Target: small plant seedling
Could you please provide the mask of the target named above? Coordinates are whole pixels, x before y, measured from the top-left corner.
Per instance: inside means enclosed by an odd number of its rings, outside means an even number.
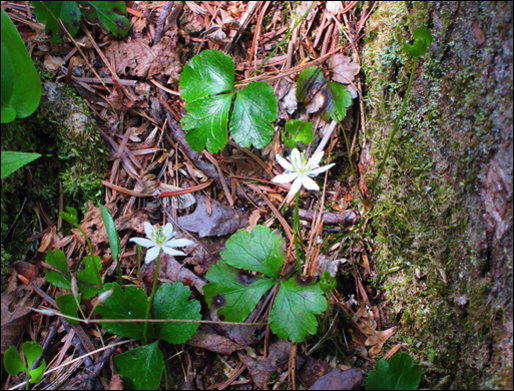
[[[22,351],[27,362],[27,367],[23,362],[22,358],[17,350],[14,346],[10,346],[6,352],[4,358],[4,365],[7,372],[12,376],[16,376],[22,372],[26,372],[28,377],[27,378],[26,387],[27,391],[29,383],[34,384],[40,381],[44,373],[46,366],[45,360],[43,359],[40,366],[34,369],[31,369],[34,363],[43,352],[42,347],[37,342],[31,341],[27,341],[22,346]]]
[[[421,367],[418,365],[414,365],[414,359],[409,355],[398,351],[388,362],[384,360],[379,360],[374,369],[369,374],[365,386],[366,390],[414,390],[418,388],[421,376]]]
[[[394,137],[399,127],[399,124],[403,116],[410,92],[418,60],[421,56],[425,54],[428,48],[433,41],[431,30],[424,26],[422,26],[415,29],[413,34],[414,42],[412,45],[404,42],[404,48],[406,52],[414,57],[414,60],[407,88],[402,106],[389,140],[384,157],[376,176],[370,187],[373,192],[384,169]],[[372,200],[365,200],[365,205],[367,204],[372,205]]]
[[[312,142],[313,138],[313,124],[307,121],[293,120],[289,120],[285,125],[285,129],[290,137],[289,137],[282,131],[282,137],[285,145],[291,149],[299,147],[296,144],[299,143],[308,144]]]
[[[203,287],[206,300],[210,308],[217,311],[218,317],[223,321],[240,322],[247,318],[264,294],[275,285],[279,283],[279,289],[270,316],[270,322],[271,330],[281,339],[289,339],[293,342],[303,342],[308,334],[316,334],[318,322],[314,314],[320,314],[327,309],[327,301],[318,283],[311,277],[296,275],[284,281],[278,278],[287,254],[282,250],[283,242],[281,236],[262,225],[256,225],[251,234],[244,230],[240,230],[227,241],[225,250],[221,252],[221,261],[211,267],[205,276],[210,282]],[[265,276],[256,275],[251,272],[261,273]]]
[[[128,32],[130,25],[127,14],[125,2],[120,1],[34,1],[32,3],[38,22],[45,23],[45,31],[51,36],[53,43],[60,43],[64,37],[67,37],[66,30],[73,37],[78,31],[80,25],[81,13],[90,24],[98,24],[104,29],[118,36],[125,36]]]
[[[241,147],[248,148],[252,145],[257,148],[262,148],[269,144],[274,133],[272,122],[276,120],[278,109],[277,99],[271,86],[263,82],[252,82],[239,92],[234,92],[235,70],[233,60],[219,50],[207,50],[196,56],[185,66],[180,78],[181,95],[186,103],[187,114],[181,121],[183,129],[187,130],[186,139],[193,150],[200,152],[205,148],[211,153],[215,153],[224,148],[228,141],[228,125],[233,138]]]

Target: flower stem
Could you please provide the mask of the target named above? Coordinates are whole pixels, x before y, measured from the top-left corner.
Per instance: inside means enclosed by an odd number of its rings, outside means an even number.
[[[161,249],[157,258],[157,261],[154,281],[151,294],[148,299],[146,312],[145,319],[150,319],[150,315],[151,305],[156,292],[158,278],[159,272],[160,264],[162,249]],[[151,322],[145,322],[144,325],[143,336],[143,340],[144,344],[147,344],[147,338],[148,326]]]
[[[302,273],[301,261],[300,256],[300,250],[298,240],[299,234],[300,236],[299,223],[299,204],[300,192],[299,190],[296,194],[295,211],[293,225],[294,242],[295,248],[296,257],[298,265],[298,269],[299,273]]]
[[[376,186],[381,175],[384,169],[385,164],[389,154],[393,139],[398,129],[401,118],[402,118],[410,92],[411,87],[418,60],[418,57],[415,57],[410,77],[407,89],[403,103],[398,117],[397,118],[395,125],[388,143],[386,151],[379,170],[376,177],[372,183],[371,189],[373,192]]]

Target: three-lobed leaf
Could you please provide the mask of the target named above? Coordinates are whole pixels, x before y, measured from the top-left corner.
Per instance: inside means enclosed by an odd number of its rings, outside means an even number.
[[[407,52],[414,57],[420,57],[425,54],[428,48],[433,41],[433,37],[430,29],[424,26],[420,26],[414,30],[413,36],[414,42],[412,45],[404,41],[404,47]]]
[[[374,369],[369,374],[365,386],[366,390],[414,390],[418,388],[421,376],[421,367],[418,365],[414,365],[414,360],[410,355],[400,352],[391,357],[389,362],[383,360],[379,360]]]
[[[172,283],[174,284],[165,283],[158,289],[154,297],[154,309],[155,319],[171,319],[194,320],[200,320],[202,316],[200,312],[201,308],[200,302],[196,300],[189,300],[190,293],[190,288],[179,282]],[[170,343],[177,344],[184,343],[190,339],[196,331],[200,324],[196,323],[168,322],[170,323],[156,323],[156,327],[159,337]]]
[[[272,122],[276,119],[278,111],[278,104],[272,87],[264,82],[252,82],[241,91],[237,95],[234,105],[230,126],[231,133],[235,142],[244,148],[248,148],[252,145],[260,149],[269,144],[274,133],[274,129]]]
[[[101,288],[101,286],[97,285],[99,283],[97,273],[101,268],[101,258],[98,256],[87,255],[82,261],[78,268],[77,273],[77,279],[82,282],[85,282],[89,284],[95,284],[95,286],[83,284],[80,284],[80,290],[83,295],[87,299],[91,298],[97,294]]]
[[[316,102],[316,98],[322,94],[323,98],[322,100],[323,104],[319,105],[313,105],[312,112],[322,110],[322,118],[328,121],[329,117],[333,120],[340,121],[346,116],[346,109],[352,105],[352,98],[350,93],[344,85],[336,82],[327,83],[320,68],[316,67],[311,67],[302,71],[297,81],[297,90],[296,95],[298,100],[306,104],[310,104],[311,102]]]
[[[71,294],[65,294],[57,297],[56,300],[57,304],[59,305],[59,309],[62,314],[68,316],[75,318],[79,317],[78,313],[79,307],[78,309],[77,300],[80,304],[81,294],[78,294],[77,299]],[[75,325],[80,322],[77,320],[71,319],[67,319],[69,323]]]
[[[314,314],[320,314],[327,310],[327,301],[323,294],[323,292],[317,283],[313,283],[309,278],[305,279],[300,276],[295,276],[286,281],[281,283],[279,292],[276,297],[272,311],[270,315],[270,323],[271,329],[279,338],[284,339],[290,338],[291,342],[303,342],[307,335],[316,333],[318,324]]]
[[[205,299],[209,306],[213,310],[217,310],[217,314],[220,319],[231,322],[240,322],[246,319],[264,294],[274,285],[276,281],[260,276],[254,276],[242,270],[237,269],[229,265],[222,261],[219,261],[208,270],[206,277],[210,282],[203,287]]]
[[[271,330],[282,339],[289,339],[294,342],[302,342],[307,335],[316,333],[317,327],[317,321],[314,314],[319,314],[327,309],[327,301],[318,283],[312,282],[312,278],[297,276],[280,283],[279,275],[285,259],[285,254],[282,249],[283,239],[278,235],[265,226],[258,225],[253,229],[251,234],[244,230],[240,230],[227,241],[226,248],[221,254],[222,260],[211,267],[205,276],[210,282],[203,287],[205,298],[211,309],[216,310],[221,320],[239,322],[247,318],[264,294],[278,282],[279,290],[270,316]],[[269,277],[264,277],[251,273],[258,272]]]
[[[291,137],[287,137],[283,131],[282,134],[284,143],[290,148],[297,148],[297,143],[300,142],[306,144],[312,143],[313,137],[313,124],[307,121],[295,120],[291,119],[285,125],[285,129],[290,136]]]
[[[45,31],[51,36],[53,43],[60,43],[67,35],[62,26],[73,36],[78,32],[81,16],[80,9],[76,1],[33,1],[32,3],[38,22],[45,23]]]
[[[125,17],[128,15],[125,3],[120,1],[33,1],[34,11],[39,22],[45,23],[45,30],[51,36],[53,43],[59,43],[67,36],[65,28],[73,38],[78,31],[82,14],[89,23],[99,25],[106,30],[110,31],[117,36],[125,36],[128,32],[130,25],[130,21]]]
[[[181,121],[182,127],[187,130],[186,139],[193,149],[200,152],[205,148],[213,154],[224,148],[228,140],[228,129],[230,112],[234,95],[234,83],[235,77],[233,60],[222,52],[215,50],[207,50],[196,56],[185,66],[180,78],[181,95],[186,103],[187,114]],[[237,93],[230,122],[230,130],[235,141],[243,147],[254,146],[261,149],[270,142],[274,132],[272,123],[276,118],[278,110],[277,100],[272,87],[262,82],[253,82]]]
[[[182,120],[182,126],[184,130],[189,130],[186,134],[186,140],[193,149],[197,151],[202,151],[206,146],[208,151],[214,153],[225,147],[228,140],[227,127],[229,114],[233,93],[223,95],[204,97],[186,104],[185,108],[189,112]]]
[[[227,55],[220,51],[214,50],[207,50],[202,52],[199,56],[194,56],[188,64],[184,65],[183,71],[180,77],[181,96],[186,103],[212,95],[229,91],[234,89],[235,70],[233,60]]]
[[[102,290],[103,293],[113,288],[112,294],[105,300],[103,304],[96,306],[95,312],[103,316],[103,319],[121,319],[125,320],[136,319],[145,319],[147,302],[147,297],[143,289],[132,286],[127,286],[124,291],[117,283],[107,283]],[[100,323],[104,329],[113,334],[127,338],[142,339],[143,335],[144,323],[126,322],[116,322],[114,323]],[[149,337],[153,337],[153,326],[149,325]]]
[[[65,255],[59,248],[55,252],[51,250],[47,253],[45,260],[49,265],[53,266],[58,269],[64,273],[69,275],[69,271]],[[56,271],[46,268],[45,269],[45,276],[48,282],[56,287],[68,290],[71,290],[71,280],[67,277]]]
[[[158,340],[150,344],[141,346],[118,355],[114,359],[116,365],[126,384],[125,385],[128,389],[143,390],[156,390],[160,384],[164,367],[164,357],[158,345]]]
[[[31,341],[26,341],[22,346],[22,351],[27,361],[27,365],[26,367],[18,351],[14,346],[10,346],[6,352],[4,358],[4,365],[8,373],[13,376],[17,376],[21,372],[26,372],[29,377],[29,382],[33,384],[40,381],[46,367],[46,361],[43,359],[39,367],[31,369],[33,364],[39,356],[43,353],[43,349],[37,342]]]
[[[225,262],[233,267],[262,273],[269,277],[276,279],[277,278],[285,260],[286,255],[281,246],[283,240],[280,234],[275,231],[271,231],[268,227],[261,225],[257,225],[252,231],[252,233],[242,229],[235,233],[226,243],[226,249],[220,253],[221,257]]]

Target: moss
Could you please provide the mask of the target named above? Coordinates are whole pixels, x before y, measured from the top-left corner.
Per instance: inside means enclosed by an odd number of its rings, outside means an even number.
[[[25,240],[46,227],[40,214],[45,213],[51,221],[56,221],[59,204],[59,183],[62,183],[62,191],[65,205],[83,209],[89,199],[96,203],[104,192],[101,182],[106,166],[106,152],[95,121],[91,118],[86,105],[68,86],[51,82],[47,73],[39,66],[43,87],[43,96],[39,107],[35,113],[24,119],[8,124],[2,124],[2,150],[10,150],[31,152],[35,151],[41,154],[40,158],[2,181],[2,238],[3,248],[10,256],[2,256],[2,266],[25,256],[28,250],[36,251],[37,241],[28,245]],[[6,277],[2,273],[2,281]]]
[[[424,386],[433,387],[444,379],[444,387],[459,388],[491,387],[493,383],[509,388],[512,383],[500,383],[512,369],[503,364],[491,365],[491,347],[500,328],[493,330],[495,315],[488,294],[494,282],[485,272],[488,256],[477,244],[486,242],[484,224],[480,219],[480,175],[493,145],[497,145],[502,138],[504,115],[511,111],[512,78],[503,86],[490,81],[486,72],[500,68],[491,62],[496,58],[505,38],[500,36],[502,7],[484,3],[460,9],[457,2],[384,2],[371,18],[369,29],[375,28],[375,34],[367,39],[362,56],[366,80],[367,134],[375,161],[381,162],[389,136],[402,103],[412,63],[402,50],[403,39],[409,39],[414,28],[423,24],[433,27],[434,43],[418,65],[407,110],[398,132],[380,184],[379,194],[371,216],[374,223],[376,252],[374,260],[378,271],[376,282],[384,287],[393,307],[401,310],[393,316],[401,316],[403,327],[398,337],[410,345],[425,365]],[[498,24],[485,33],[488,41],[481,48],[469,36],[474,24],[484,27],[493,25]],[[460,307],[458,298],[466,295],[467,304]],[[421,270],[421,279],[415,277],[415,269]]]

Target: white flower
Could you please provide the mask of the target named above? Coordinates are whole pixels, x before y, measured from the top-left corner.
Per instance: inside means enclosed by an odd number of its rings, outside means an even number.
[[[171,239],[175,234],[173,231],[173,227],[171,223],[167,223],[164,228],[158,228],[153,226],[148,222],[144,222],[144,227],[147,238],[133,238],[129,240],[142,246],[148,248],[145,259],[145,263],[149,263],[158,257],[160,250],[172,256],[179,255],[185,256],[186,254],[181,251],[173,249],[176,247],[182,247],[196,244],[192,241],[187,239]]]
[[[288,195],[295,195],[300,189],[302,185],[309,190],[319,190],[319,187],[315,181],[310,178],[316,176],[321,173],[326,171],[336,164],[333,163],[322,167],[318,167],[324,153],[323,150],[313,155],[307,162],[304,153],[300,153],[296,148],[292,150],[291,155],[287,160],[277,154],[276,158],[280,165],[286,170],[284,174],[277,176],[271,180],[276,183],[287,183],[293,181],[290,191]]]

